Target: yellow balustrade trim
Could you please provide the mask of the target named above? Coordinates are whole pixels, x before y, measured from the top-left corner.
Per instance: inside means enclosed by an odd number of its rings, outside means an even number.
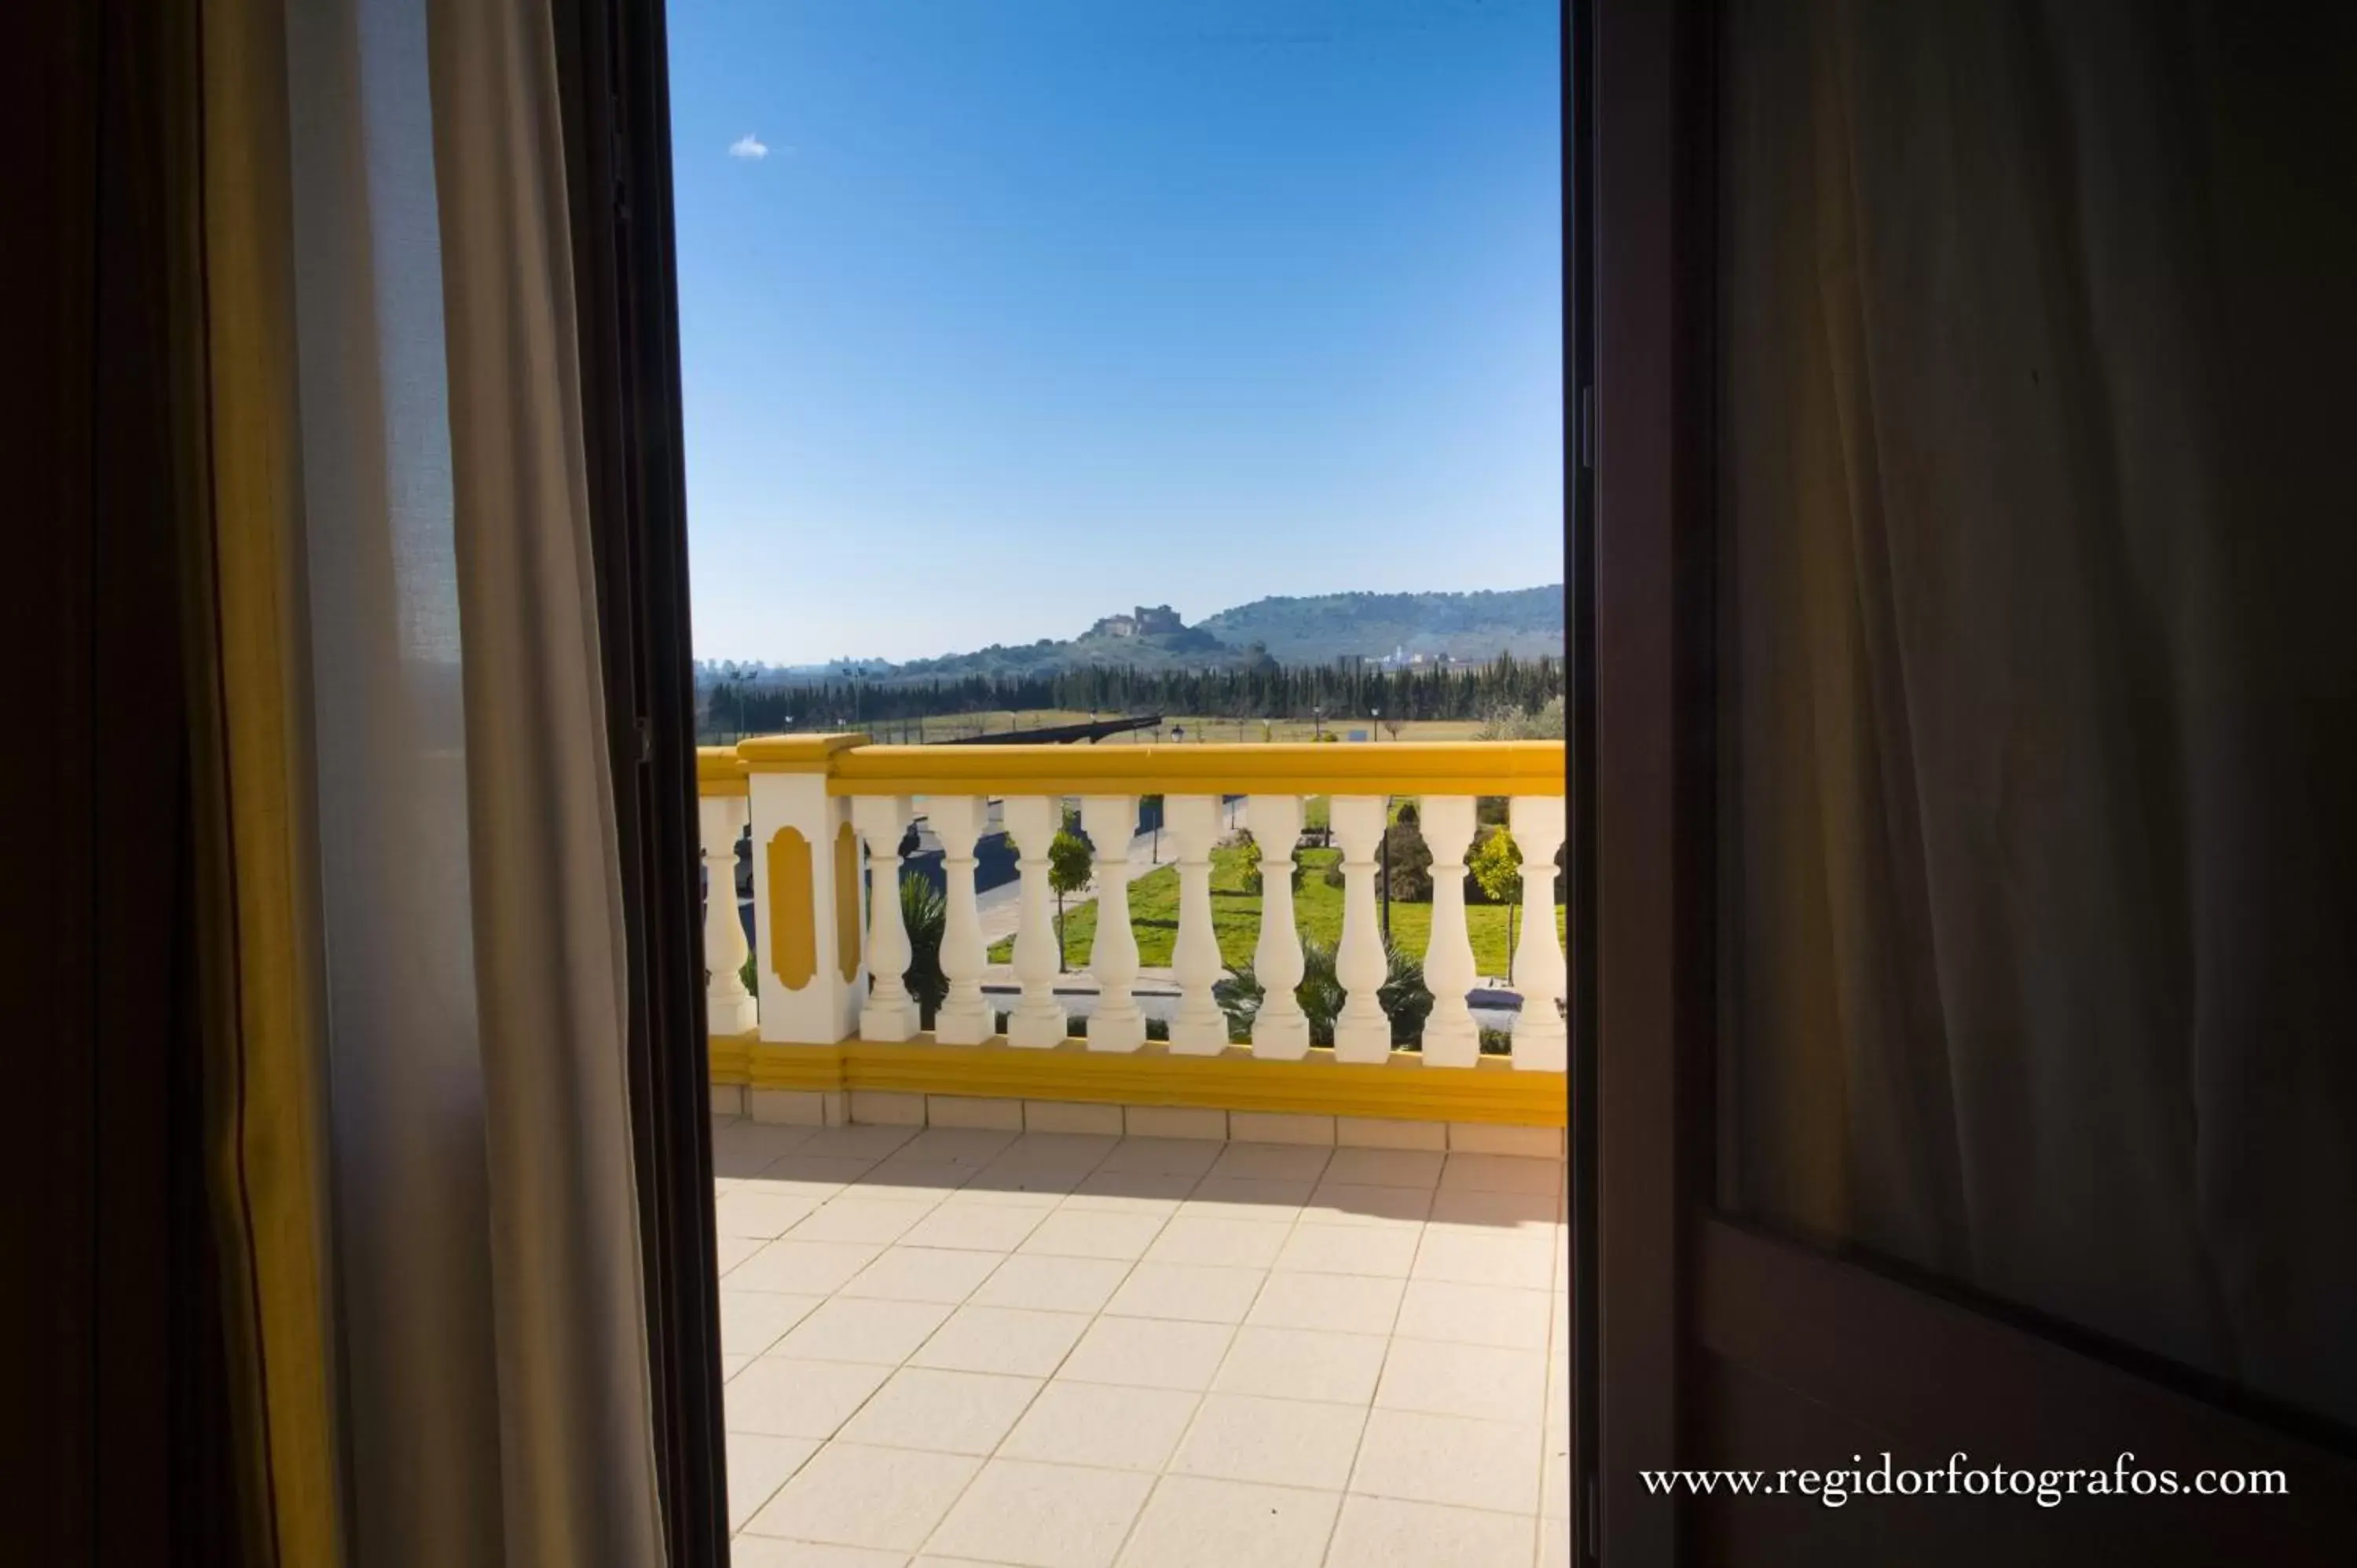
[[[833,859],[834,877],[834,900],[835,944],[839,973],[845,983],[855,981],[862,957],[862,925],[860,865],[854,826],[846,820],[838,825]]]
[[[806,773],[827,772],[837,755],[867,745],[870,737],[862,732],[760,736],[738,742],[734,752],[750,773]]]
[[[1339,1063],[1322,1047],[1299,1061],[1266,1061],[1236,1046],[1215,1057],[1178,1056],[1156,1041],[1133,1053],[1091,1052],[1079,1038],[1049,1049],[1017,1048],[1002,1044],[944,1047],[922,1035],[911,1042],[802,1045],[715,1039],[710,1049],[714,1084],[802,1091],[867,1090],[1549,1127],[1564,1127],[1568,1120],[1565,1074],[1515,1069],[1505,1058],[1487,1057],[1473,1068],[1426,1068],[1415,1052],[1395,1052],[1386,1063]]]
[[[787,825],[777,830],[768,844],[769,926],[771,940],[770,968],[788,992],[797,992],[807,986],[817,972],[813,845],[799,830]]]
[[[753,1047],[758,1042],[758,1034],[750,1031],[736,1036],[710,1036],[707,1041],[709,1082],[719,1086],[740,1085],[749,1081]]]
[[[1561,741],[1528,742],[1401,742],[1325,744],[1206,744],[1158,746],[868,746],[838,750],[826,762],[830,795],[1089,795],[1199,794],[1562,796],[1566,791],[1566,752]]]
[[[699,747],[696,754],[698,792],[699,798],[719,798],[744,797],[749,794],[749,784],[746,766],[732,747]]]

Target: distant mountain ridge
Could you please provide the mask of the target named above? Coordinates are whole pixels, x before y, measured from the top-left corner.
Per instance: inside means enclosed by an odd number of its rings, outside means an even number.
[[[993,647],[894,666],[869,666],[870,677],[888,681],[1041,675],[1093,666],[1125,666],[1145,670],[1206,670],[1238,667],[1263,658],[1283,664],[1324,664],[1352,656],[1376,660],[1399,653],[1467,660],[1564,655],[1564,592],[1560,584],[1515,590],[1403,594],[1347,593],[1265,598],[1216,613],[1192,628],[1146,610],[1112,613],[1077,639]],[[1140,630],[1141,624],[1175,629]]]
[[[1352,654],[1376,660],[1400,650],[1480,660],[1510,652],[1517,657],[1562,654],[1565,648],[1565,603],[1562,584],[1517,590],[1397,594],[1351,593],[1265,598],[1208,617],[1198,628],[1239,648],[1258,641],[1281,663],[1322,663]]]

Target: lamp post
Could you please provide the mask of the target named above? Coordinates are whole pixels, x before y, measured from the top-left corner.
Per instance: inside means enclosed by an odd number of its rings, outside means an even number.
[[[1379,743],[1381,732],[1380,727],[1380,707],[1370,707],[1371,733],[1372,741]]]
[[[1318,741],[1322,741],[1322,706],[1313,706],[1314,738]]]

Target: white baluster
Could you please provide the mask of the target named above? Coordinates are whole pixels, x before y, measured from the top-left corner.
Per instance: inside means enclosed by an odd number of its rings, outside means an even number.
[[[1137,817],[1136,797],[1091,797],[1082,798],[1082,826],[1092,845],[1092,874],[1097,892],[1097,917],[1088,968],[1097,982],[1100,994],[1084,1030],[1090,1050],[1134,1051],[1145,1043],[1145,1018],[1131,992],[1140,966],[1128,911],[1127,886],[1131,875],[1130,850]]]
[[[1006,1037],[1012,1046],[1037,1047],[1054,1047],[1067,1036],[1067,1016],[1054,996],[1054,982],[1059,970],[1059,936],[1055,929],[1049,882],[1049,846],[1061,825],[1062,801],[1044,797],[1009,797],[1003,802],[1004,820],[1018,852],[1019,919],[1012,960],[1020,988],[1020,998],[1010,1015]]]
[[[706,880],[704,933],[707,980],[707,1026],[710,1035],[736,1036],[758,1028],[757,999],[746,989],[741,973],[748,950],[741,921],[735,873],[737,841],[748,820],[749,799],[742,796],[704,796],[699,802],[699,822]]]
[[[934,1038],[942,1045],[977,1045],[990,1038],[995,1032],[993,1017],[980,989],[980,977],[987,959],[975,899],[976,845],[986,812],[986,800],[974,796],[931,797],[928,802],[928,818],[943,848],[945,917],[940,962],[948,983],[946,994],[935,1015]]]
[[[1421,1055],[1425,1066],[1470,1067],[1479,1063],[1479,1029],[1468,1005],[1468,995],[1478,976],[1467,923],[1465,898],[1466,856],[1476,823],[1475,800],[1470,797],[1426,797],[1421,803],[1419,827],[1430,853],[1433,892],[1429,946],[1424,961],[1424,974],[1434,1003],[1422,1034]]]
[[[872,989],[860,1012],[860,1034],[866,1040],[882,1042],[906,1041],[920,1032],[920,1007],[904,984],[914,954],[904,925],[899,890],[900,843],[912,819],[910,801],[905,797],[859,796],[854,799],[853,820],[869,853],[869,962]]]
[[[1173,796],[1167,799],[1168,823],[1176,843],[1180,897],[1178,924],[1171,967],[1181,992],[1178,1011],[1170,1026],[1169,1042],[1173,1054],[1217,1055],[1228,1045],[1226,1021],[1213,993],[1222,969],[1212,919],[1210,853],[1219,827],[1220,803],[1216,796]]]
[[[1510,830],[1522,856],[1523,929],[1514,953],[1514,974],[1523,1003],[1512,1031],[1511,1057],[1514,1068],[1560,1072],[1567,1069],[1567,1027],[1556,1004],[1566,995],[1566,961],[1556,933],[1554,892],[1555,877],[1555,856],[1566,835],[1565,802],[1563,797],[1515,797],[1510,802]]]
[[[1379,990],[1388,977],[1388,961],[1380,929],[1376,886],[1378,844],[1385,824],[1387,801],[1379,796],[1337,796],[1329,801],[1333,832],[1341,848],[1345,883],[1343,925],[1336,963],[1337,977],[1346,994],[1335,1026],[1335,1060],[1349,1062],[1387,1061],[1391,1048],[1390,1025],[1380,1000]]]
[[[1304,960],[1292,902],[1293,854],[1303,829],[1303,804],[1298,796],[1253,795],[1246,800],[1245,822],[1259,848],[1263,912],[1253,963],[1264,993],[1252,1029],[1253,1054],[1259,1058],[1298,1060],[1307,1055],[1310,1043],[1308,1022],[1296,993],[1304,974]]]

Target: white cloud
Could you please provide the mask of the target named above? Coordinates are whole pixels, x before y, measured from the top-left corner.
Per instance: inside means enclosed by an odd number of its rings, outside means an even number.
[[[757,160],[766,158],[771,150],[755,135],[748,134],[731,145],[728,149],[729,156],[734,158]]]

